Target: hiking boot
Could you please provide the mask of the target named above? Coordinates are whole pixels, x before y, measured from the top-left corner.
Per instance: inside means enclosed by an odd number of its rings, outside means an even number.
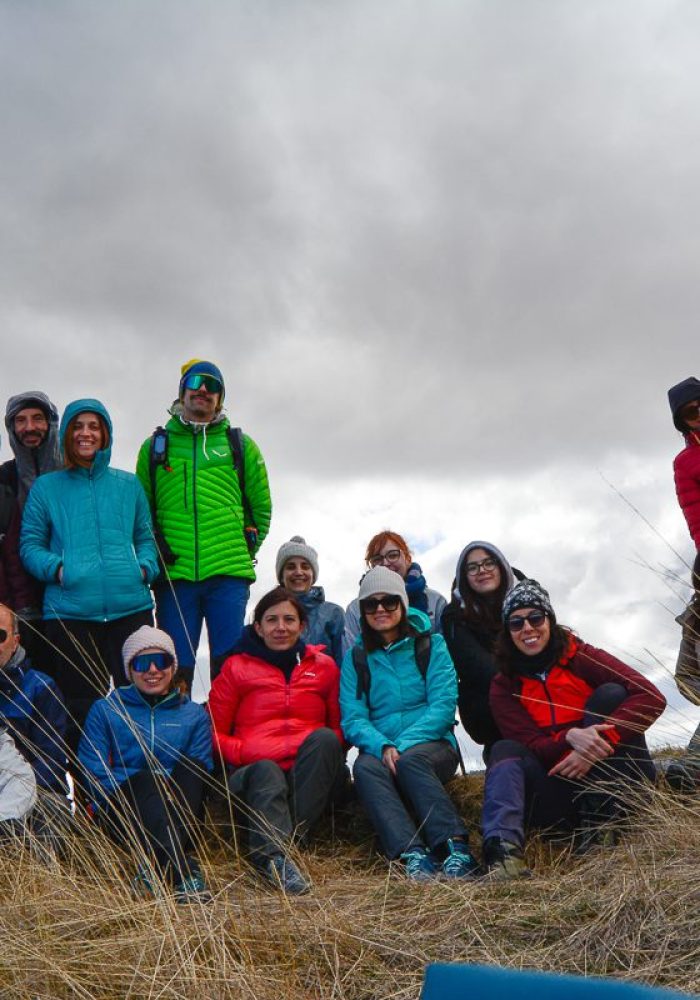
[[[620,842],[620,830],[609,825],[591,825],[579,828],[575,834],[575,840],[574,855],[582,856],[597,848],[610,849]]]
[[[490,837],[483,843],[483,859],[488,875],[497,880],[508,880],[532,876],[532,872],[527,868],[522,850],[519,846],[497,837]]]
[[[578,796],[579,820],[575,834],[576,846],[573,852],[577,855],[583,855],[595,848],[609,848],[615,846],[620,838],[620,826],[623,818],[619,804],[612,796],[600,791],[589,790]]]
[[[479,865],[469,850],[469,846],[466,841],[457,839],[447,839],[448,853],[442,864],[441,872],[444,877],[450,879],[464,879],[473,880],[479,878],[482,873]]]
[[[258,869],[264,877],[273,885],[287,894],[294,895],[300,895],[308,893],[311,889],[311,884],[301,873],[292,860],[282,854],[277,854],[265,860]]]
[[[132,892],[134,896],[140,899],[145,899],[160,896],[160,886],[151,867],[145,864],[140,864],[135,875],[132,880],[131,885]]]
[[[173,894],[176,904],[187,904],[192,903],[207,904],[212,901],[212,897],[211,893],[208,889],[201,873],[197,871],[191,874],[175,885]]]
[[[416,881],[428,881],[434,879],[438,873],[437,867],[432,857],[424,847],[420,846],[414,846],[400,855],[400,859],[404,862],[404,871],[407,878]]]

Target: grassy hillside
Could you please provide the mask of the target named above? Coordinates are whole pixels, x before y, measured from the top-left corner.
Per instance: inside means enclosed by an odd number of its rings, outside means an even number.
[[[473,961],[629,978],[688,991],[700,990],[700,827],[697,800],[680,799],[660,789],[640,817],[639,830],[610,852],[575,860],[565,847],[534,840],[527,854],[537,877],[515,884],[408,884],[375,855],[368,829],[357,812],[340,818],[315,850],[301,858],[316,886],[311,896],[290,900],[264,888],[226,845],[232,835],[224,810],[216,808],[209,820],[206,870],[216,897],[211,906],[176,907],[169,899],[140,901],[131,897],[129,886],[134,860],[88,830],[72,838],[69,858],[51,868],[36,862],[28,850],[12,844],[0,854],[1,997],[5,1000],[36,998],[253,998],[257,1000],[318,997],[352,1000],[417,998],[425,964],[432,961]],[[458,778],[451,787],[465,814],[476,823],[480,780]]]

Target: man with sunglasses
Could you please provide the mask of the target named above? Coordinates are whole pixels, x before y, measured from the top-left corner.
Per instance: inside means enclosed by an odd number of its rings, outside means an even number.
[[[206,620],[213,678],[242,630],[250,583],[255,580],[255,556],[270,527],[271,501],[266,469],[260,450],[251,438],[232,428],[223,410],[225,387],[221,371],[214,363],[193,358],[182,366],[178,397],[170,410],[170,420],[141,445],[136,471],[149,499],[163,571],[154,588],[158,625],[173,637],[182,676],[191,688],[202,625]]]

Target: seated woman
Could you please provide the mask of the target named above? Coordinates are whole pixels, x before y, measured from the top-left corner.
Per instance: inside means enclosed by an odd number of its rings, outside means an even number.
[[[424,881],[441,873],[449,878],[473,878],[479,869],[468,848],[468,832],[443,785],[455,775],[459,760],[453,731],[457,691],[455,670],[441,635],[431,635],[428,615],[410,607],[402,576],[380,565],[367,573],[360,584],[361,635],[354,648],[345,654],[341,672],[341,717],[346,739],[360,749],[353,769],[357,793],[379,837],[385,855],[389,860],[402,858],[407,877]]]
[[[134,886],[138,892],[158,892],[161,884],[172,878],[177,903],[206,902],[210,899],[198,862],[193,855],[193,838],[201,820],[207,773],[213,769],[211,726],[205,707],[194,703],[174,684],[178,664],[173,641],[165,631],[144,625],[126,639],[123,649],[123,666],[131,685],[117,688],[91,706],[79,747],[79,759],[98,821],[119,844],[128,844],[141,858]]]
[[[365,556],[366,565],[370,568],[385,566],[396,573],[403,579],[410,607],[421,611],[428,616],[432,632],[440,632],[442,614],[446,605],[446,600],[440,593],[428,587],[420,565],[414,561],[410,549],[402,536],[392,531],[382,531],[373,537],[368,544]],[[353,646],[360,633],[361,616],[359,602],[356,598],[346,608],[345,630],[343,647],[345,652]]]
[[[308,643],[324,645],[328,654],[340,665],[342,658],[342,646],[346,615],[340,606],[325,600],[324,588],[314,585],[319,574],[318,553],[300,536],[295,536],[279,548],[276,560],[276,573],[278,582],[297,598],[307,612],[307,621],[303,636]]]
[[[247,626],[212,686],[209,701],[216,746],[229,770],[228,787],[244,818],[253,864],[266,880],[290,895],[308,892],[311,886],[288,855],[294,833],[302,844],[330,802],[343,771],[344,756],[338,699],[339,672],[332,658],[302,639],[307,613],[296,597],[280,586],[264,596],[255,607],[253,625]]]
[[[442,631],[458,675],[458,701],[460,718],[465,730],[474,742],[484,746],[484,759],[487,760],[492,744],[501,737],[492,716],[489,702],[490,683],[496,673],[494,650],[496,639],[501,629],[501,611],[505,594],[515,583],[513,571],[502,552],[495,545],[482,541],[471,541],[462,551],[457,562],[452,598],[442,615]]]
[[[547,592],[534,580],[524,580],[507,593],[503,608],[504,627],[497,651],[498,673],[491,685],[491,712],[503,738],[493,746],[486,774],[482,823],[485,866],[496,878],[510,878],[528,874],[523,857],[526,828],[562,825],[579,831],[579,854],[596,845],[609,845],[617,839],[616,825],[626,812],[625,793],[645,778],[653,782],[654,770],[643,733],[663,713],[665,698],[649,680],[605,651],[586,644],[557,623]]]

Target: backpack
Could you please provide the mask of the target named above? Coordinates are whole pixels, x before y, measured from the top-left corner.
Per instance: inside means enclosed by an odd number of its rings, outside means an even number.
[[[167,565],[173,565],[178,558],[167,542],[157,519],[156,499],[156,474],[158,466],[168,467],[168,430],[159,425],[152,434],[149,455],[149,472],[151,491],[151,511],[156,543],[162,561]],[[257,541],[257,527],[247,497],[245,486],[244,442],[241,428],[228,426],[226,430],[227,437],[231,451],[233,465],[238,478],[244,515],[244,533],[249,552],[253,556]]]
[[[357,676],[356,698],[360,700],[364,694],[369,707],[369,694],[371,677],[369,671],[367,653],[363,645],[355,645],[352,649],[352,660]],[[416,663],[421,676],[425,680],[431,656],[432,648],[431,633],[422,633],[416,636],[414,649]]]

